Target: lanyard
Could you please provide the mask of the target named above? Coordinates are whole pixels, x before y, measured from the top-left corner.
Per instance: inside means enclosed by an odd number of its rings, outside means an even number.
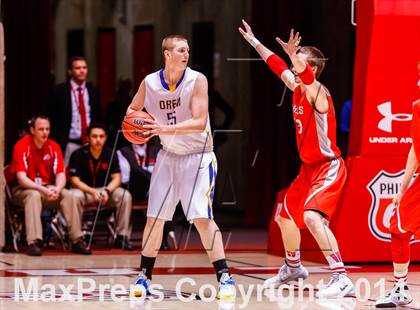
[[[147,153],[145,148],[144,155],[145,156],[141,156],[139,155],[133,145],[132,147],[133,151],[137,161],[138,166],[144,167],[146,162],[147,157]]]
[[[95,168],[94,168],[92,159],[89,159],[89,164],[93,180],[93,187],[96,187],[96,175],[99,170],[101,164],[101,160],[98,161]]]

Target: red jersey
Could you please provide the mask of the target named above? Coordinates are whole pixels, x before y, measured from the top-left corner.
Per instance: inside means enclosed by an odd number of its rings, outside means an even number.
[[[26,174],[31,180],[36,181],[35,178],[41,178],[43,184],[53,184],[55,181],[55,176],[59,173],[64,172],[64,162],[61,150],[58,144],[52,140],[48,139],[44,144],[42,148],[38,149],[35,144],[31,135],[27,135],[18,141],[14,147],[12,163],[12,173],[16,174],[18,172],[25,172]]]
[[[329,106],[328,112],[324,113],[319,113],[309,101],[299,85],[295,88],[293,96],[293,116],[296,126],[296,135],[297,145],[301,160],[305,163],[318,163],[335,158],[340,157],[340,151],[336,144],[336,122],[333,102],[329,91],[323,86],[326,93]]]

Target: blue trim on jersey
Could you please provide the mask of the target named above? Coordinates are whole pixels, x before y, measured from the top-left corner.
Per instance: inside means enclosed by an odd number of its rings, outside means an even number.
[[[214,174],[213,163],[211,162],[209,166],[209,181],[210,189],[209,198],[213,203],[214,189],[214,180],[213,182]],[[208,209],[208,218],[211,219],[212,219],[212,210],[209,202]]]
[[[212,163],[210,163],[209,166],[209,183],[211,187],[212,184],[214,171],[213,168]]]
[[[164,78],[164,69],[161,69],[159,72],[160,80],[162,85],[166,90],[170,91],[170,87],[169,86],[166,82]],[[177,83],[176,86],[177,89],[178,87],[182,82],[183,81],[186,74],[186,69],[185,69],[181,78]]]

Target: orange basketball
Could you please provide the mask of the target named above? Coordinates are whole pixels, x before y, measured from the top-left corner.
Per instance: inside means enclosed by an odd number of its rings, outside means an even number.
[[[137,144],[143,144],[148,141],[150,137],[144,136],[144,133],[149,130],[145,128],[144,129],[143,125],[148,124],[143,120],[148,119],[155,120],[151,115],[144,111],[134,111],[125,117],[122,123],[122,131],[126,139],[132,143]]]

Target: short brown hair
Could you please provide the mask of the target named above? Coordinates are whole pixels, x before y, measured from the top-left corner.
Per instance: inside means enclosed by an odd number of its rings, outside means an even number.
[[[35,124],[38,119],[41,119],[49,121],[49,118],[46,116],[42,114],[37,114],[33,116],[28,122],[28,127],[30,128],[32,128],[30,127],[35,128]]]
[[[172,42],[173,40],[184,41],[188,42],[187,38],[181,35],[176,34],[172,34],[165,37],[162,41],[162,48],[161,50],[163,59],[165,62],[164,51],[167,50],[171,51],[174,47]]]
[[[79,56],[74,56],[70,58],[68,62],[68,70],[71,70],[73,66],[73,63],[76,61],[84,61],[87,65],[87,61],[85,57]]]
[[[298,51],[300,52],[308,55],[307,61],[310,66],[313,67],[317,66],[316,78],[318,79],[322,72],[325,66],[326,60],[325,56],[324,55],[318,48],[311,46],[304,46]]]

